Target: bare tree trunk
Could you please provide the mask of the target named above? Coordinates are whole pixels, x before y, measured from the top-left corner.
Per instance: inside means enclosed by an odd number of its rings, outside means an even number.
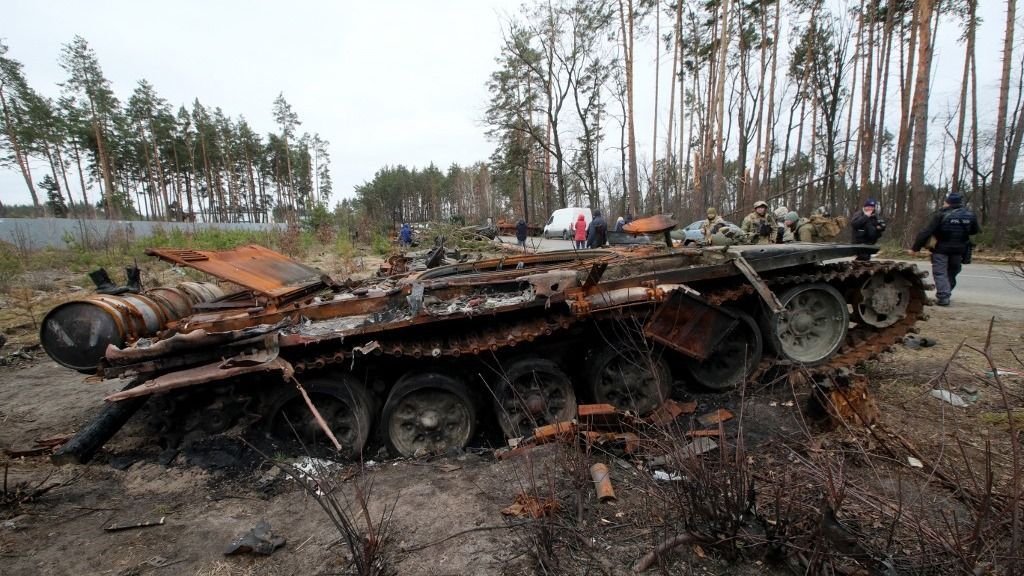
[[[1005,159],[1004,153],[1006,134],[1006,121],[1015,24],[1016,0],[1007,0],[1007,17],[1004,38],[1002,75],[1001,75],[995,137],[995,150],[993,156],[992,182],[994,186],[999,186],[998,196],[995,214],[995,230],[994,243],[1001,247],[1005,241],[1005,231],[1008,203],[1008,197],[1004,193],[1001,185]]]
[[[628,135],[627,133],[629,155],[628,164],[628,205],[635,215],[639,213],[638,190],[638,180],[633,100],[634,96],[633,83],[634,13],[632,0],[625,0],[625,6],[622,0],[618,0],[619,6],[620,25],[624,52],[624,61],[626,81],[627,111],[626,115]]]
[[[878,10],[878,0],[871,0],[868,6],[868,15],[862,14],[862,18],[869,17],[868,32],[866,50],[866,59],[863,71],[863,81],[861,93],[861,117],[858,156],[860,167],[859,194],[863,195],[867,191],[871,176],[872,159],[875,129],[873,122],[872,91],[873,58],[875,50],[875,35],[876,25],[875,20]]]
[[[715,95],[716,100],[713,101],[717,108],[715,119],[715,157],[713,190],[715,200],[720,201],[724,200],[725,186],[724,168],[725,162],[724,136],[725,132],[724,120],[725,100],[724,88],[727,71],[726,65],[730,41],[730,12],[732,5],[730,0],[724,0],[722,11],[722,29],[719,41],[719,47]]]
[[[83,203],[86,207],[86,216],[92,217],[93,213],[93,209],[88,199],[87,188],[77,143],[75,140],[72,140],[72,149],[75,159],[81,187],[83,199]]]
[[[888,89],[891,57],[891,48],[893,35],[894,5],[891,1],[887,9],[887,17],[883,35],[885,37],[883,50],[884,58],[880,58],[881,71],[880,76],[881,85],[876,92],[875,104],[872,113],[873,118],[874,132],[880,135],[875,141],[875,161],[874,180],[879,188],[879,193],[883,189],[882,174],[882,157],[885,129],[885,114]]]
[[[778,48],[780,33],[781,0],[775,2],[776,6],[771,58],[772,62],[770,86],[768,96],[767,128],[765,132],[765,144],[763,148],[765,157],[765,178],[768,179],[772,177],[773,162],[776,144],[775,131],[774,133],[775,121],[774,111],[778,61]]]
[[[914,113],[915,123],[913,137],[913,153],[911,163],[911,186],[910,211],[908,221],[910,226],[904,227],[905,231],[916,231],[924,217],[925,191],[925,156],[927,145],[927,136],[930,72],[932,56],[931,35],[932,37],[931,21],[935,7],[932,0],[917,0],[919,34],[918,45],[918,65],[914,98]]]
[[[659,213],[664,212],[664,204],[659,193],[657,182],[658,178],[657,165],[658,107],[659,103],[660,49],[660,2],[656,1],[654,6],[655,16],[655,80],[653,126],[652,159],[652,170],[651,174],[649,195]]]
[[[119,210],[114,202],[114,198],[115,190],[109,158],[104,145],[104,141],[99,120],[96,115],[95,107],[90,99],[90,106],[92,114],[92,124],[94,133],[97,143],[97,148],[104,186],[104,196],[108,219],[117,219],[119,216]]]
[[[958,124],[954,146],[954,159],[952,171],[951,193],[959,193],[961,189],[961,169],[961,155],[963,151],[963,138],[965,126],[967,102],[967,97],[971,60],[970,56],[974,49],[975,28],[977,1],[973,0],[967,0],[970,12],[968,26],[960,97],[958,111]]]
[[[980,170],[978,144],[978,115],[976,50],[972,50],[969,55],[971,63],[971,104],[972,112],[971,143],[973,164],[972,173],[972,194],[980,191],[981,195],[981,221],[986,223],[989,215],[988,204],[988,199],[984,186],[979,186]]]
[[[72,199],[72,195],[67,174],[67,168],[66,163],[63,158],[63,153],[59,145],[55,145],[55,153],[61,173],[65,191],[66,191],[69,201],[69,207],[74,207],[74,202]],[[88,208],[86,205],[86,213],[88,212]]]
[[[911,135],[916,117],[912,114],[911,85],[915,59],[915,49],[917,42],[919,10],[915,8],[912,15],[909,41],[907,45],[907,55],[905,73],[905,78],[901,83],[901,91],[902,95],[900,130],[898,142],[897,177],[895,196],[895,214],[896,218],[902,218],[908,212],[907,174],[908,170],[911,144]]]
[[[673,61],[671,71],[671,83],[669,113],[667,128],[665,159],[665,166],[663,186],[665,201],[663,206],[667,209],[669,204],[668,197],[670,186],[670,179],[677,180],[673,176],[678,173],[678,169],[674,169],[672,158],[674,147],[673,139],[675,126],[674,121],[676,84],[676,76],[679,72],[679,53],[681,46],[680,38],[681,28],[682,2],[676,2],[676,21],[673,30]],[[675,196],[678,201],[679,189],[675,186]],[[681,157],[677,157],[677,163],[682,161]],[[670,210],[675,213],[677,209]],[[680,93],[680,98],[684,97]]]

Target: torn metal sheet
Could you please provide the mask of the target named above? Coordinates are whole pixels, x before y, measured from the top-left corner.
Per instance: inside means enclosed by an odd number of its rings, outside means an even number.
[[[644,328],[644,334],[660,343],[694,358],[704,360],[713,352],[729,333],[739,325],[739,320],[729,312],[719,307],[712,306],[682,291],[677,291],[660,306]]]
[[[322,271],[300,263],[281,254],[258,245],[249,245],[230,250],[214,251],[163,248],[149,249],[145,253],[178,265],[190,267],[216,277],[239,285],[258,293],[280,300],[299,293],[309,293],[326,285],[321,279]]]
[[[118,392],[108,396],[104,399],[109,402],[117,402],[132,398],[151,395],[160,392],[213,382],[248,374],[280,372],[283,380],[289,379],[294,375],[294,370],[290,363],[278,357],[264,364],[248,365],[233,367],[224,367],[226,362],[219,362],[167,374],[146,382],[139,386]]]
[[[661,214],[635,220],[623,226],[623,231],[632,234],[656,234],[671,230],[678,226],[678,222],[666,214]]]

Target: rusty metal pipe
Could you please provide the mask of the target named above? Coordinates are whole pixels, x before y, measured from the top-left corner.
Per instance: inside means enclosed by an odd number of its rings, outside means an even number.
[[[604,502],[611,500],[617,500],[611,483],[609,471],[607,467],[604,463],[595,463],[590,468],[591,475],[599,501]]]
[[[167,323],[192,313],[194,305],[223,297],[223,291],[215,284],[186,282],[173,287],[156,288],[141,294],[104,295],[95,294],[57,306],[44,317],[40,331],[40,341],[47,354],[57,363],[82,372],[92,372],[96,370],[110,343],[120,348],[140,338],[154,335],[166,327]]]

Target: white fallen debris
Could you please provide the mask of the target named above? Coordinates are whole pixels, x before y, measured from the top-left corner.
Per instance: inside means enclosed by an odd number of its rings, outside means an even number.
[[[932,389],[930,393],[931,396],[944,401],[956,407],[960,408],[969,406],[969,403],[960,396],[947,390]]]
[[[673,472],[671,474],[662,470],[655,470],[653,473],[654,480],[659,481],[681,481],[682,477],[678,474]]]

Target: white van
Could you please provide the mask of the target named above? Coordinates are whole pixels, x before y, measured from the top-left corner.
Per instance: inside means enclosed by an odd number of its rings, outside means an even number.
[[[574,238],[575,230],[575,224],[580,214],[584,216],[585,222],[588,226],[592,218],[590,208],[569,207],[555,210],[547,222],[541,235],[545,238],[561,238],[566,240],[570,240]]]

